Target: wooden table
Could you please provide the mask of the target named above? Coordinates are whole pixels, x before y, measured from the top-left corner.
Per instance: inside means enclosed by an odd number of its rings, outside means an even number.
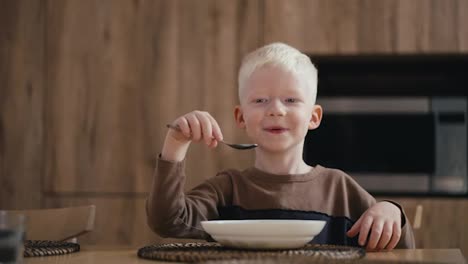
[[[80,252],[59,256],[24,258],[24,264],[48,263],[80,264],[122,264],[161,263],[174,264],[174,262],[165,262],[146,260],[138,258],[136,254],[137,249],[109,249],[105,250],[93,249],[85,249]],[[459,249],[416,249],[412,250],[406,249],[397,249],[389,252],[375,252],[367,253],[366,257],[360,261],[364,263],[379,263],[383,262],[388,263],[409,263],[467,263]]]

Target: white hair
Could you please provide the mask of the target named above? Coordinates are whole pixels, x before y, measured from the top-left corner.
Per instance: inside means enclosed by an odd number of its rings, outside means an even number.
[[[266,66],[275,66],[293,74],[298,80],[305,83],[306,87],[311,93],[312,104],[315,104],[317,89],[317,70],[308,56],[302,53],[298,50],[284,43],[272,43],[255,50],[245,56],[239,69],[238,82],[238,86],[239,98],[242,102],[242,94],[247,81],[256,70]]]

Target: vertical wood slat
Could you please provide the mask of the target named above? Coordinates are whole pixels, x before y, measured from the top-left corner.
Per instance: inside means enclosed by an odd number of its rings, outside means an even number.
[[[37,0],[33,1],[0,1],[0,8],[0,209],[31,208],[38,208],[41,204],[41,194],[43,159],[42,161],[43,141],[43,108],[44,86],[43,70],[45,65],[44,50],[44,16],[43,1]]]
[[[177,98],[168,91],[177,91],[177,57],[176,48],[177,34],[175,21],[176,1],[109,1],[51,1],[48,6],[48,38],[49,69],[47,76],[50,89],[46,113],[48,115],[46,161],[47,191],[64,192],[84,191],[93,192],[137,192],[146,191],[147,183],[151,178],[153,163],[163,137],[165,111],[169,112],[177,106]]]
[[[360,15],[357,2],[353,1],[339,0],[341,1],[327,2],[334,5],[330,8],[330,12],[334,17],[334,23],[336,30],[331,29],[332,32],[336,32],[335,44],[336,48],[336,52],[340,54],[345,53],[345,54],[354,53],[358,52],[359,44],[356,35],[359,29],[357,21],[358,21]]]
[[[458,44],[460,53],[461,52],[468,52],[468,25],[468,12],[468,1],[464,0],[459,0],[458,3],[458,15],[457,13],[458,21],[458,39],[459,43]]]
[[[295,33],[294,36],[302,36],[302,45],[304,45],[304,50],[309,50],[315,53],[325,53],[328,51],[333,50],[336,46],[334,30],[330,30],[334,25],[334,16],[330,12],[331,2],[327,1],[306,1],[301,3],[288,13],[288,18],[284,19],[288,22],[290,17],[292,22],[294,20],[294,25],[288,25],[287,29],[288,29]],[[307,24],[302,25],[300,18],[304,18]],[[295,16],[294,12],[300,12],[301,16],[297,17]],[[314,43],[312,47],[308,47],[310,43]],[[298,28],[294,30],[291,30],[293,28]]]
[[[303,6],[305,2],[297,0],[290,1],[272,0],[265,0],[264,7],[264,19],[263,24],[264,44],[280,41],[301,49],[305,49],[301,35],[304,23],[304,16],[302,16],[300,11]],[[313,30],[309,30],[309,34],[314,34]],[[310,15],[314,15],[312,9]],[[316,37],[320,40],[320,35]]]
[[[360,5],[359,33],[358,37],[359,45],[358,51],[364,53],[370,53],[381,52],[392,53],[395,49],[395,26],[396,22],[395,18],[396,14],[396,1],[392,0],[381,0],[377,1],[367,0],[361,0]]]
[[[403,53],[425,52],[430,49],[430,37],[431,1],[423,0],[407,1],[402,0],[398,1],[396,24],[396,51]]]
[[[458,4],[457,0],[432,0],[431,6],[430,33],[430,39],[431,47],[430,51],[435,52],[443,52],[458,51],[458,41],[460,33],[458,26]]]

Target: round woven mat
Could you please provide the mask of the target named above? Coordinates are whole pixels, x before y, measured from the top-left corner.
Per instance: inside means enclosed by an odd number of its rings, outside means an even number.
[[[261,259],[280,260],[285,258],[298,257],[303,258],[307,257],[308,260],[349,260],[361,258],[365,256],[365,250],[361,248],[343,246],[325,245],[317,245],[309,244],[303,248],[286,250],[248,250],[228,248],[224,247],[217,243],[176,243],[146,246],[138,250],[138,256],[141,258],[155,260],[166,261],[197,262],[213,260],[255,259]]]
[[[67,242],[54,241],[42,240],[26,240],[24,246],[24,257],[50,256],[57,255],[61,255],[80,251],[80,247],[79,244]]]

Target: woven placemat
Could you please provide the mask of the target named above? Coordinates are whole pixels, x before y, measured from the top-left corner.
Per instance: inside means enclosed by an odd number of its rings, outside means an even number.
[[[41,240],[26,240],[24,244],[24,257],[50,256],[57,255],[61,255],[80,251],[80,247],[79,244],[68,242],[55,241]]]
[[[176,243],[156,245],[146,246],[138,250],[138,255],[140,258],[164,261],[197,262],[213,260],[253,259],[277,259],[288,258],[296,256],[305,257],[309,259],[340,260],[345,260],[358,259],[365,256],[365,250],[362,248],[343,246],[327,245],[321,245],[309,244],[303,248],[286,250],[248,250],[228,248],[224,247],[217,243],[205,242],[207,243]]]

